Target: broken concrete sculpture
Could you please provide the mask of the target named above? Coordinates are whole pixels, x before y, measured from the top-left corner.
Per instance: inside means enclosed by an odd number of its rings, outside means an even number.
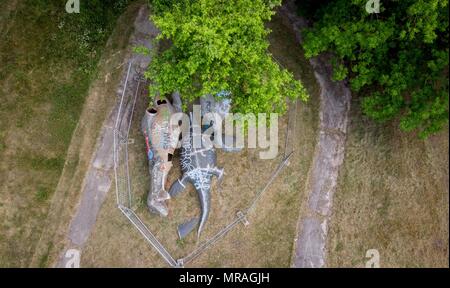
[[[173,165],[172,160],[174,151],[177,146],[180,131],[178,126],[172,127],[170,121],[172,114],[178,112],[181,106],[178,95],[174,95],[174,106],[166,99],[160,99],[158,96],[155,100],[153,107],[147,109],[143,118],[141,128],[145,138],[147,158],[148,158],[150,177],[150,189],[147,200],[147,205],[150,211],[164,216],[168,216],[168,208],[165,201],[171,198],[165,188],[168,174]]]
[[[224,174],[224,169],[216,167],[216,154],[214,146],[206,147],[202,144],[200,148],[195,148],[193,144],[193,138],[197,136],[195,131],[199,131],[203,132],[214,124],[212,122],[199,128],[201,122],[192,118],[196,118],[191,113],[190,122],[190,132],[188,136],[182,137],[181,144],[181,156],[180,154],[181,168],[183,173],[182,177],[173,183],[169,191],[170,196],[174,197],[184,190],[186,186],[189,182],[194,186],[199,198],[201,209],[201,216],[192,219],[178,226],[178,234],[181,239],[188,235],[198,224],[197,237],[199,237],[204,227],[209,214],[211,201],[210,197],[212,177],[217,176],[220,183]],[[224,98],[216,102],[213,96],[201,97],[201,114],[203,117],[206,113],[215,112],[222,117],[230,110],[230,98]]]

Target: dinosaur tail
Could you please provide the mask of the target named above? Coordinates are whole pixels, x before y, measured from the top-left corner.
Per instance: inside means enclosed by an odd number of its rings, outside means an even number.
[[[210,190],[208,189],[200,189],[202,190],[198,192],[201,208],[201,214],[200,221],[197,233],[197,237],[199,238],[201,233],[208,218],[210,210]]]

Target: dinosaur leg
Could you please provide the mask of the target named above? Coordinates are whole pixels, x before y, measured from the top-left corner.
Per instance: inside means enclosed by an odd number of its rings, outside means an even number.
[[[171,198],[164,195],[168,193],[164,189],[162,180],[164,176],[162,172],[161,172],[159,168],[161,163],[157,162],[158,163],[150,163],[150,190],[148,194],[147,201],[147,205],[150,211],[153,212],[158,213],[162,216],[168,216],[168,208],[164,200]]]
[[[217,177],[218,179],[218,185],[219,189],[221,189],[221,185],[222,183],[223,177],[225,173],[223,168],[222,168],[215,167],[211,169],[211,174]]]
[[[180,239],[182,239],[187,236],[190,232],[194,230],[194,229],[198,224],[200,220],[198,217],[195,217],[182,224],[178,225],[178,235]]]
[[[189,179],[189,177],[182,175],[184,176],[180,179],[177,179],[172,185],[169,190],[169,195],[172,197],[174,197],[183,191],[184,191]]]
[[[165,202],[163,201],[157,201],[154,199],[148,199],[147,203],[148,209],[149,207],[150,212],[158,214],[164,217],[168,216],[168,208]]]

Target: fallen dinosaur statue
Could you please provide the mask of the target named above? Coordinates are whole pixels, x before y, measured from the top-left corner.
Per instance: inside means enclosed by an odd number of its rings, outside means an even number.
[[[170,123],[170,119],[173,113],[181,111],[181,102],[178,94],[173,94],[174,106],[166,99],[160,99],[158,96],[153,106],[147,109],[142,120],[141,128],[145,138],[146,146],[146,151],[149,165],[150,179],[150,189],[147,200],[147,205],[150,211],[164,216],[168,216],[168,209],[166,201],[171,198],[165,188],[168,174],[173,165],[172,162],[174,151],[177,146],[180,132],[179,127],[171,127]]]
[[[204,126],[199,129],[195,129],[195,125],[201,125],[195,122],[191,113],[190,122],[190,131],[189,136],[181,138],[181,156],[180,154],[181,168],[183,173],[182,177],[173,183],[169,191],[170,196],[174,197],[183,191],[189,181],[194,187],[198,194],[201,208],[201,216],[192,219],[178,226],[178,234],[181,239],[187,236],[198,224],[197,237],[199,237],[204,227],[210,211],[210,198],[212,177],[217,176],[220,184],[224,174],[224,169],[216,166],[216,153],[213,146],[207,147],[202,146],[196,149],[193,144],[193,138],[196,136],[193,131],[199,131],[203,132],[210,127],[213,123]],[[230,105],[230,101],[227,97],[220,101],[216,102],[212,96],[201,97],[201,114],[204,115],[209,112],[215,112],[222,117],[229,111]],[[227,151],[237,151],[241,150],[230,147],[223,149]],[[222,139],[226,138],[222,135]]]

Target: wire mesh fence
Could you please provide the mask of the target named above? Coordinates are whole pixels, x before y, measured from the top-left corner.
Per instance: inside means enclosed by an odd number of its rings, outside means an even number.
[[[182,267],[191,262],[216,243],[231,231],[239,224],[248,225],[247,215],[251,212],[256,211],[256,207],[258,202],[283,169],[285,168],[294,152],[293,143],[295,129],[297,102],[293,103],[290,107],[288,114],[288,122],[285,134],[285,140],[284,155],[263,188],[257,192],[248,207],[238,212],[232,221],[210,238],[202,243],[195,249],[184,257],[175,260],[170,253],[151,231],[151,227],[148,227],[138,216],[133,209],[133,195],[129,163],[128,146],[132,140],[129,137],[138,95],[138,91],[144,80],[141,71],[130,62],[128,66],[127,72],[118,110],[114,130],[114,167],[117,205],[120,210],[153,248],[157,251],[170,267]]]

